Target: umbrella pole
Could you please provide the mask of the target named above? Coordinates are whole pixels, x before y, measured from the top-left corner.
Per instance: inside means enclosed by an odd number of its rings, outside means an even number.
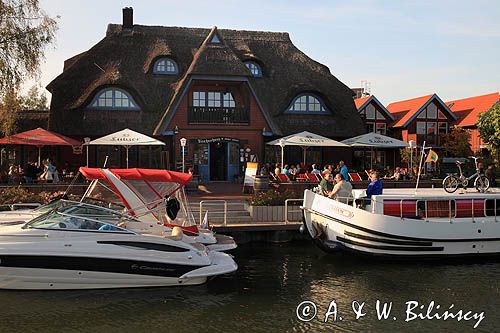
[[[371,150],[370,159],[370,168],[373,169],[373,147],[369,150]]]
[[[39,146],[38,149],[38,167],[42,166],[41,165],[41,146]]]
[[[126,150],[126,167],[128,170],[129,166],[129,146],[125,146]]]
[[[283,171],[284,167],[284,146],[281,146],[281,168]]]

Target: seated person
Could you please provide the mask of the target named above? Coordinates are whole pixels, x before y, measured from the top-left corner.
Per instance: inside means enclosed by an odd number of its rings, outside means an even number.
[[[396,167],[393,174],[390,176],[385,178],[388,179],[392,179],[398,181],[402,179],[402,175],[400,167]]]
[[[325,172],[324,177],[321,181],[319,185],[320,189],[321,188],[323,195],[329,195],[331,191],[332,191],[334,187],[332,183],[332,176],[330,172]]]
[[[370,178],[371,181],[366,190],[367,198],[369,198],[369,199],[374,195],[378,195],[382,194],[383,190],[383,185],[381,181],[379,179],[379,172],[375,171],[371,173]]]
[[[333,189],[328,195],[329,198],[332,198],[337,200],[340,199],[344,199],[341,201],[347,201],[348,198],[352,197],[352,186],[350,182],[345,181],[342,175],[343,174],[337,173],[334,179],[336,183]]]

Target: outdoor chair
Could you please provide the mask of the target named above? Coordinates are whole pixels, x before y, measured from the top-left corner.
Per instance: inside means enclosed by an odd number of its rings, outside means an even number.
[[[320,180],[316,174],[309,173],[307,174],[306,174],[309,181],[312,182],[319,182]]]
[[[349,177],[351,182],[358,182],[362,181],[361,175],[358,173],[349,173]]]
[[[281,173],[277,175],[280,182],[285,183],[289,183],[290,181],[290,180],[286,174]]]

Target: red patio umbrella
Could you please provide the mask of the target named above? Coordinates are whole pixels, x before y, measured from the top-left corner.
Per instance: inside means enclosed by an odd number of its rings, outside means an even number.
[[[40,166],[41,160],[41,147],[46,146],[81,146],[83,142],[64,136],[64,135],[48,131],[42,128],[35,129],[19,133],[0,139],[0,145],[26,145],[37,146],[39,151],[38,163]]]

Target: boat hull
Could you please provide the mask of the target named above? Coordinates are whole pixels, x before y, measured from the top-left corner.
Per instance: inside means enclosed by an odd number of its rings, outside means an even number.
[[[129,274],[102,272],[74,270],[54,269],[44,269],[13,267],[0,267],[0,289],[37,290],[59,290],[82,289],[99,289],[122,288],[155,287],[202,284],[206,281],[206,277],[202,277],[182,279],[175,277],[167,277],[147,275]]]
[[[379,214],[374,214],[341,202],[327,198],[306,190],[304,199],[304,223],[315,244],[325,252],[343,252],[395,259],[435,259],[465,257],[491,257],[500,255],[500,223],[490,218],[478,219],[474,222],[465,220],[457,220],[452,223],[448,221],[427,221],[416,219],[407,219]]]

